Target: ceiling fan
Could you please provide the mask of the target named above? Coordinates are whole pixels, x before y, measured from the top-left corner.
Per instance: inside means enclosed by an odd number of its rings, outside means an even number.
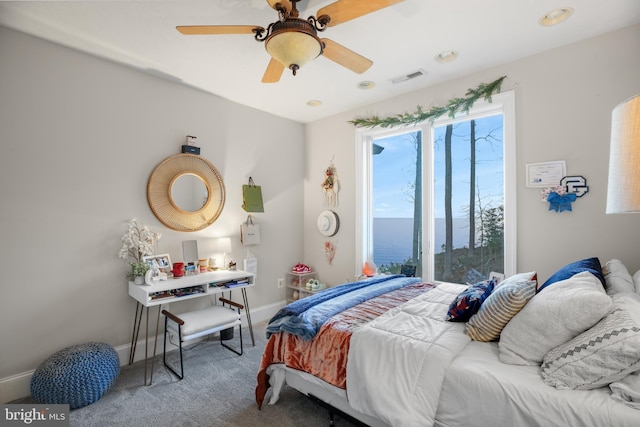
[[[273,83],[279,81],[285,67],[290,69],[295,77],[298,70],[308,62],[321,55],[357,73],[362,73],[371,67],[372,61],[327,38],[319,38],[318,33],[329,27],[337,25],[400,2],[404,0],[338,0],[318,10],[316,16],[310,16],[306,20],[300,18],[296,5],[300,0],[267,0],[268,5],[278,12],[278,21],[269,24],[267,28],[253,25],[220,25],[176,26],[178,31],[186,35],[245,34],[253,34],[256,41],[265,42],[265,47],[271,58],[262,79],[262,83]]]

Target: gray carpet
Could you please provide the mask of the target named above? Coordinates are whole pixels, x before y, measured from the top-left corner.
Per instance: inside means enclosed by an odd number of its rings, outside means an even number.
[[[70,426],[114,426],[139,427],[223,426],[230,427],[277,426],[281,427],[298,426],[312,427],[329,425],[329,415],[325,409],[290,387],[284,387],[278,404],[272,405],[265,403],[260,411],[255,402],[256,376],[265,342],[265,323],[254,325],[256,347],[252,347],[248,329],[243,327],[245,350],[244,356],[239,356],[222,347],[217,338],[187,346],[185,353],[185,379],[179,380],[162,364],[162,353],[156,358],[152,386],[144,386],[144,366],[142,362],[122,367],[114,387],[98,401],[85,407],[71,411]],[[354,425],[336,416],[336,426],[346,427]],[[234,338],[228,343],[233,346],[238,344],[238,331],[236,327]],[[177,352],[173,352],[171,360],[177,360]],[[22,399],[18,402],[27,403],[29,399]],[[162,348],[159,338],[160,353]]]

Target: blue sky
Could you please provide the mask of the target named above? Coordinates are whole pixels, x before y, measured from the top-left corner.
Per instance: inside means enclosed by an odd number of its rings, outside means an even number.
[[[412,183],[415,178],[415,169],[416,153],[414,139],[411,134],[401,134],[393,137],[377,139],[373,142],[385,148],[382,153],[373,156],[374,218],[413,218]],[[493,144],[478,140],[476,154],[476,186],[485,206],[490,203],[494,206],[501,204],[503,182],[502,149],[502,115],[476,119],[476,139],[490,134],[496,138]],[[454,124],[452,148],[454,194],[452,204],[454,217],[461,218],[467,216],[463,208],[468,205],[469,167],[469,123]],[[434,182],[436,218],[444,218],[444,137],[445,127],[436,128],[434,135],[435,183]],[[425,149],[429,146],[423,141]]]

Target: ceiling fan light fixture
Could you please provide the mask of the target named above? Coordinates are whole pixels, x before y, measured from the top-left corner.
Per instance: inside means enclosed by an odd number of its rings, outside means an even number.
[[[298,69],[302,67],[308,62],[316,58],[322,53],[323,47],[321,40],[317,37],[316,32],[312,25],[305,20],[289,18],[288,20],[275,23],[271,33],[265,40],[265,47],[268,53],[286,67],[292,70],[294,75]]]

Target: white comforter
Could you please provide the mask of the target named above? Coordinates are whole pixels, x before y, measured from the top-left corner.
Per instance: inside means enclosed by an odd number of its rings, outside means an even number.
[[[465,323],[446,322],[446,314],[451,301],[468,286],[446,283],[442,283],[431,291],[391,310],[354,332],[351,338],[347,366],[347,394],[350,405],[358,411],[378,418],[393,426],[433,426],[446,369],[452,360],[470,340],[464,333]]]

